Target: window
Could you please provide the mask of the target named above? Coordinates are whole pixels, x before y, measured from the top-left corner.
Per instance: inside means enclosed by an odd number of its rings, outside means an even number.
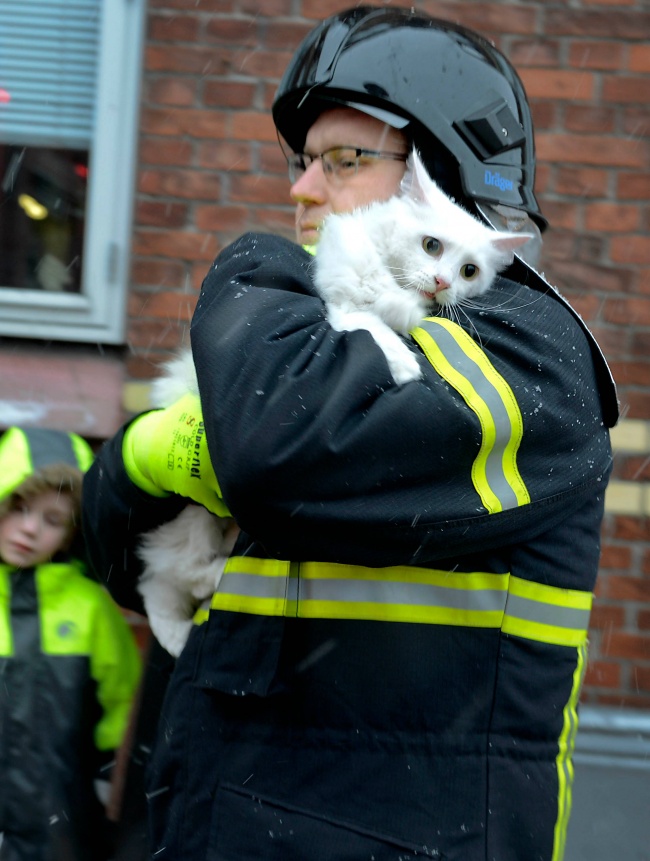
[[[0,336],[121,344],[124,335],[135,163],[139,91],[146,0],[4,0],[0,6]]]

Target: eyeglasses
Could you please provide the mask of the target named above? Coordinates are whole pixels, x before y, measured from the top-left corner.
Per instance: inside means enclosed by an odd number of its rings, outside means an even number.
[[[332,147],[324,152],[316,155],[305,153],[294,153],[286,154],[289,177],[292,184],[296,182],[313,162],[321,159],[324,175],[330,181],[343,181],[355,176],[363,160],[387,159],[401,161],[407,161],[407,154],[350,147]]]

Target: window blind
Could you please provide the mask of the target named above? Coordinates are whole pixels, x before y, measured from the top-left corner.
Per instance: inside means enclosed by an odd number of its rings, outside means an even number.
[[[0,5],[0,143],[49,146],[80,149],[89,148],[93,131],[100,32],[101,0],[1,0]]]

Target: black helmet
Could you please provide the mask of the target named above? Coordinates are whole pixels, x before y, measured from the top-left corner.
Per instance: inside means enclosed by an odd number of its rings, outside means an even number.
[[[302,151],[308,130],[323,110],[336,104],[354,107],[404,130],[421,153],[428,171],[447,193],[456,198],[525,210],[543,231],[546,225],[533,192],[535,170],[534,143],[531,116],[522,82],[508,60],[488,40],[463,27],[403,8],[360,6],[332,15],[315,28],[299,46],[279,85],[272,110],[278,132],[295,152]]]

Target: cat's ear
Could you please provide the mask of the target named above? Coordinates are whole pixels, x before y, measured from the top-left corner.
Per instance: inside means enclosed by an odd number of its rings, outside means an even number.
[[[434,182],[430,177],[416,149],[413,149],[407,160],[407,168],[401,183],[401,191],[404,196],[416,202],[420,202],[431,203],[434,196],[442,193]]]
[[[531,234],[523,233],[507,233],[495,231],[493,236],[489,237],[492,246],[499,254],[500,261],[502,266],[507,266],[513,261],[515,250],[535,237]]]

